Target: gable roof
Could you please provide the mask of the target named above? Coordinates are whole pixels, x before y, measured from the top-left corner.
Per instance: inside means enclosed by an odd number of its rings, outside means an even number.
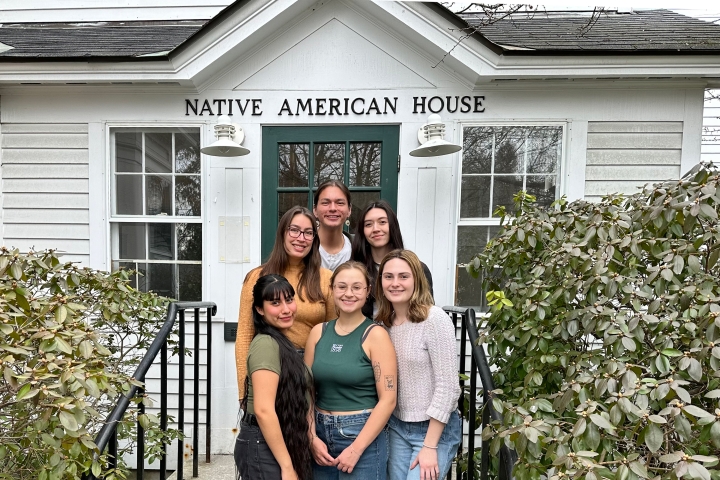
[[[52,23],[46,24],[5,24],[0,26],[0,59],[5,58],[14,60],[23,59],[44,59],[48,60],[102,58],[106,60],[110,57],[128,57],[133,59],[149,55],[165,56],[199,30],[208,21],[200,21],[145,22]]]
[[[469,13],[457,15],[472,29],[503,50],[503,54],[547,54],[632,53],[636,54],[669,53],[717,53],[720,49],[720,25],[685,16],[668,10],[659,9],[619,13],[615,11],[602,11],[594,18],[587,12],[539,12],[513,14],[504,19],[485,25],[487,18],[483,14]]]
[[[455,14],[439,4],[426,2],[447,17],[453,17],[459,27],[476,33],[472,35],[500,55],[566,54],[629,53],[639,54],[666,53],[716,53],[720,51],[720,26],[662,9],[620,13],[608,10],[593,19],[585,12],[545,12],[517,13],[486,25],[487,17],[477,13]],[[79,59],[89,60],[134,59],[147,57],[157,60],[165,60],[170,52],[184,46],[191,38],[200,36],[247,2],[238,0],[226,8],[212,20],[73,23],[51,23],[37,24],[21,23],[0,25],[0,61]]]

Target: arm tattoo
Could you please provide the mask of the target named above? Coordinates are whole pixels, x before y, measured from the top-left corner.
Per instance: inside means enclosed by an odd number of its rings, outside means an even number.
[[[394,380],[394,376],[390,375],[386,375],[385,378],[385,389],[389,391],[393,391],[395,389]]]
[[[381,378],[381,373],[380,364],[379,362],[375,362],[374,361],[373,366],[374,375],[376,383],[380,382]]]

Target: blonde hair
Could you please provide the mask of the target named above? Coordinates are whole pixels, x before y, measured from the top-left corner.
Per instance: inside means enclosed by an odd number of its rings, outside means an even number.
[[[376,321],[381,322],[388,327],[392,327],[392,317],[394,310],[390,301],[385,297],[382,285],[382,277],[384,268],[388,261],[395,259],[399,259],[404,261],[409,265],[414,281],[414,290],[409,302],[408,315],[408,320],[412,322],[417,323],[424,321],[428,315],[429,309],[434,303],[430,291],[429,285],[420,261],[416,254],[409,250],[401,249],[396,249],[387,254],[383,259],[380,265],[375,290],[376,301],[378,305],[378,310]]]

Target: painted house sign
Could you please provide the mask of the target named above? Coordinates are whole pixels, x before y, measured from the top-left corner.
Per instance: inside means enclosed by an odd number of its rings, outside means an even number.
[[[281,105],[272,109],[279,116],[294,116],[304,114],[312,116],[377,115],[397,114],[398,102],[398,97],[369,98],[359,97],[351,98],[311,97],[307,98],[283,99]],[[185,116],[241,115],[260,116],[264,114],[262,98],[242,99],[204,99],[201,104],[199,99],[185,99]],[[485,109],[484,104],[485,96],[459,96],[418,96],[412,97],[412,114],[438,113],[483,113]]]

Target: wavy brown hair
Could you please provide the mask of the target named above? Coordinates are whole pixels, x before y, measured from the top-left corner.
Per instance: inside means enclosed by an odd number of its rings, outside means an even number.
[[[392,317],[394,310],[391,302],[385,297],[382,285],[382,277],[386,263],[394,259],[399,259],[404,261],[409,265],[414,283],[414,290],[409,302],[408,313],[408,320],[415,323],[421,322],[427,319],[428,313],[430,308],[434,303],[430,290],[428,282],[423,270],[419,259],[416,254],[409,250],[401,249],[396,249],[387,254],[380,265],[375,290],[376,300],[378,303],[378,310],[376,321],[381,322],[388,327],[392,327]]]
[[[319,302],[325,300],[320,283],[320,277],[321,259],[319,251],[319,240],[317,228],[317,221],[314,215],[306,207],[295,206],[287,211],[280,219],[277,230],[273,249],[267,261],[262,267],[260,276],[271,274],[284,275],[290,264],[284,244],[287,231],[296,215],[304,215],[310,220],[314,235],[309,253],[301,260],[305,268],[300,274],[298,285],[297,294],[301,300],[306,301],[305,296],[309,302]]]

